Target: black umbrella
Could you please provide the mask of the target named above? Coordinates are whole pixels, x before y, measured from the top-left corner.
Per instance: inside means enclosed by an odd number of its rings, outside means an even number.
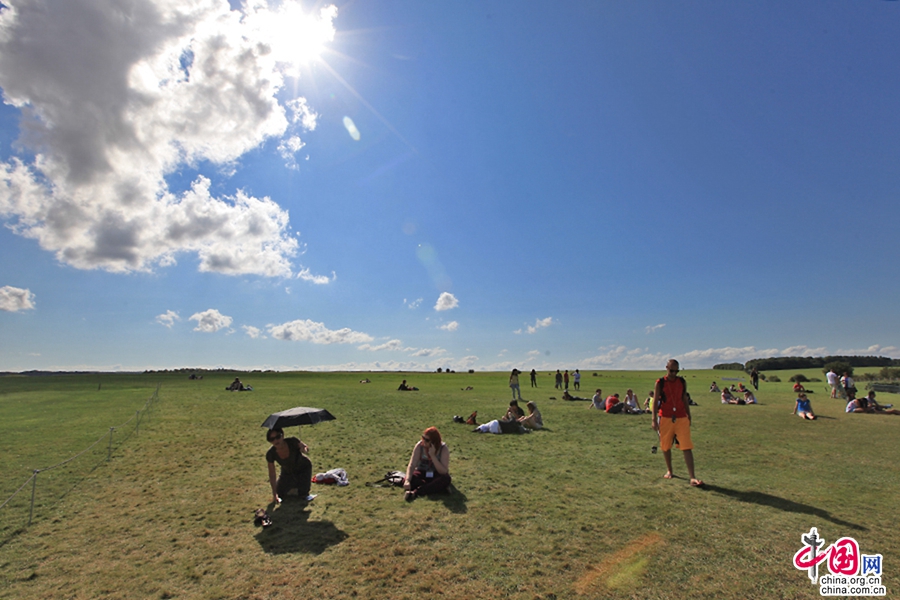
[[[312,425],[324,421],[335,420],[335,417],[325,409],[309,407],[297,407],[271,414],[264,422],[261,426],[269,429],[305,425]]]

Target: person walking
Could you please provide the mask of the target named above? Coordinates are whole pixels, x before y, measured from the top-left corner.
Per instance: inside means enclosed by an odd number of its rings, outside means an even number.
[[[573,386],[575,390],[580,390],[580,382],[581,376],[580,372],[577,368],[573,375]]]
[[[758,391],[759,375],[758,369],[754,366],[750,374],[751,378],[751,382],[755,390]]]
[[[538,387],[537,384],[537,374],[535,369],[531,369],[530,375],[531,387]]]
[[[690,432],[691,420],[690,407],[685,379],[678,375],[680,368],[678,361],[671,358],[666,365],[667,374],[656,382],[651,408],[652,420],[652,429],[659,434],[660,449],[663,454],[667,469],[664,479],[674,478],[671,453],[673,443],[677,436],[679,446],[682,451],[690,479],[690,486],[701,487],[705,484],[696,477],[692,450],[693,446]]]
[[[562,389],[562,385],[563,379],[562,375],[558,369],[557,370],[555,376],[555,389]]]
[[[568,391],[570,376],[568,370],[565,370],[564,374],[563,375],[564,389]]]

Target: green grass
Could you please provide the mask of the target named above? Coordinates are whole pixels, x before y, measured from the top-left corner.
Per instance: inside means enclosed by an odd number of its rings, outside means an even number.
[[[609,415],[587,410],[587,402],[561,402],[548,373],[541,372],[537,391],[523,378],[525,398],[537,401],[548,430],[525,435],[478,435],[450,419],[477,410],[481,422],[503,415],[509,396],[505,374],[369,374],[373,384],[358,384],[362,374],[254,373],[241,376],[256,389],[249,394],[224,392],[232,373],[189,382],[183,375],[116,375],[2,379],[0,398],[0,503],[37,469],[69,457],[131,417],[161,383],[159,400],[139,430],[117,442],[110,463],[105,450],[82,460],[45,491],[40,474],[35,522],[24,530],[28,502],[0,508],[0,598],[417,598],[424,595],[451,598],[817,598],[818,589],[790,563],[802,535],[815,525],[829,543],[842,536],[855,537],[864,553],[882,553],[889,597],[900,586],[900,544],[892,518],[900,487],[897,435],[900,417],[843,414],[843,402],[828,399],[824,383],[812,384],[814,410],[824,418],[809,423],[792,416],[791,372],[778,373],[784,383],[761,383],[758,406],[724,406],[706,389],[714,378],[747,376],[738,372],[694,371],[684,373],[695,401],[693,434],[698,475],[710,485],[706,491],[689,488],[680,452],[673,452],[677,480],[663,481],[664,459],[649,452],[656,439],[645,416]],[[270,502],[264,455],[268,447],[260,424],[269,413],[298,405],[327,407],[338,420],[301,429],[316,472],[342,466],[352,479],[349,487],[314,486],[320,496],[307,509],[287,502],[271,511],[275,525],[263,531],[252,526],[252,510]],[[392,469],[403,470],[420,431],[437,424],[450,448],[455,494],[406,504],[399,490],[364,486]],[[630,386],[643,398],[661,372],[586,372],[582,379],[583,397],[597,387],[622,394]],[[404,376],[422,391],[405,393],[395,391]]]

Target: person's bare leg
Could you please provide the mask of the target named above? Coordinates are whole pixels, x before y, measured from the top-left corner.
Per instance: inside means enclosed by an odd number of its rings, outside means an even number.
[[[692,452],[692,450],[684,450],[683,452],[684,458],[689,475],[690,479],[692,480],[696,479],[694,469],[694,462]]]
[[[700,479],[696,478],[694,470],[694,461],[693,457],[692,450],[683,451],[685,463],[689,473],[690,481],[690,485],[697,487],[703,487],[704,483]]]
[[[667,472],[663,477],[670,480],[673,476],[673,470],[672,465],[671,448],[670,450],[664,451],[663,454],[667,468]]]

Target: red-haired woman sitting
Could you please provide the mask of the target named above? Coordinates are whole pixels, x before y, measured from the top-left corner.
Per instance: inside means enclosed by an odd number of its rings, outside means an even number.
[[[423,433],[421,439],[415,446],[407,468],[404,486],[406,490],[405,499],[410,502],[419,496],[442,492],[448,489],[451,482],[449,471],[449,449],[446,444],[442,442],[441,435],[436,427],[429,427]]]

